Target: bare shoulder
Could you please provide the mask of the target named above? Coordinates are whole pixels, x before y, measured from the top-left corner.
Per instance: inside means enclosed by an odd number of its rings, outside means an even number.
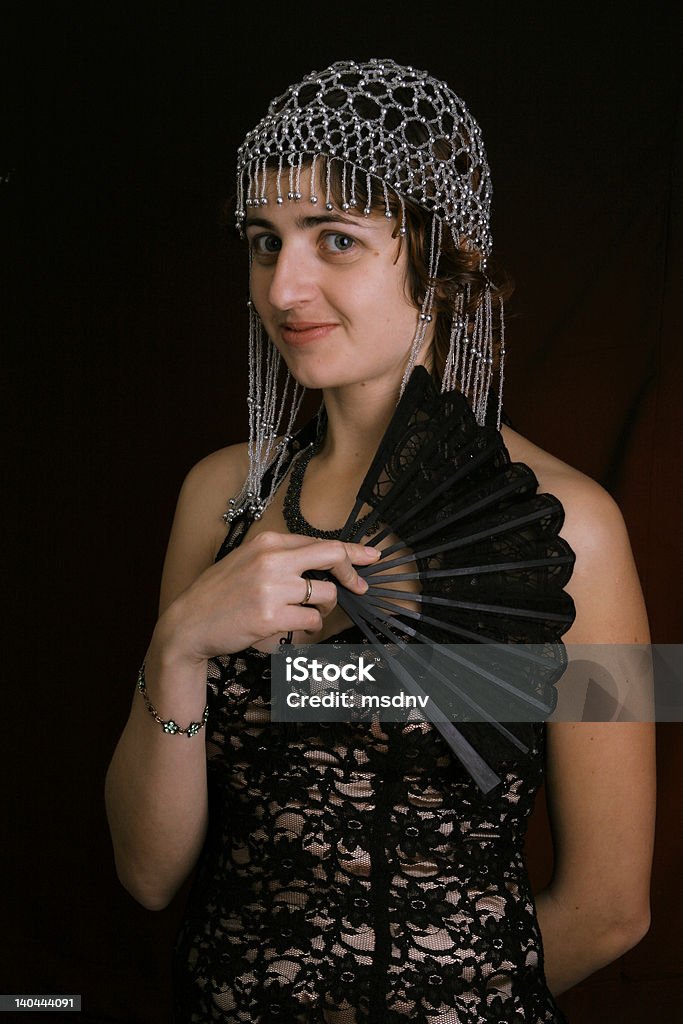
[[[539,484],[539,492],[552,494],[561,501],[565,514],[565,523],[562,533],[571,544],[584,548],[603,543],[607,535],[612,536],[615,529],[625,534],[623,518],[616,502],[603,487],[590,477],[542,449],[521,435],[507,427],[502,427],[502,434],[512,461],[524,463],[534,472]]]
[[[644,642],[647,638],[647,623],[640,585],[626,528],[620,509],[608,492],[594,480],[550,454],[509,428],[503,428],[502,433],[512,461],[525,463],[536,474],[540,492],[554,495],[562,504],[565,516],[561,534],[576,555],[574,571],[567,589],[574,599],[577,613],[575,625],[565,639],[575,642]]]
[[[162,580],[160,605],[162,610],[204,570],[211,565],[224,538],[226,529],[223,517],[228,501],[240,491],[248,471],[248,450],[246,444],[238,444],[221,449],[209,455],[196,464],[187,475],[180,492],[167,552]]]
[[[215,515],[221,522],[221,516],[225,512],[228,500],[240,490],[248,472],[249,461],[247,444],[243,443],[222,448],[208,455],[195,464],[186,476],[181,492],[180,498],[182,502],[191,504],[199,514],[205,514],[210,518]]]

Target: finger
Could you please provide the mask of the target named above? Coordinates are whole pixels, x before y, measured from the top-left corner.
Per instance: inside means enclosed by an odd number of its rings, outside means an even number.
[[[367,585],[358,574],[353,563],[367,565],[376,562],[380,554],[376,549],[335,540],[323,540],[295,552],[292,556],[292,560],[298,563],[300,574],[310,569],[331,571],[342,585],[359,593],[365,592]]]
[[[343,551],[337,561],[329,566],[329,569],[343,587],[360,594],[364,593],[368,588],[368,583],[359,573],[355,566],[359,565],[363,566],[373,564],[378,560],[379,554],[375,548],[370,548],[357,544],[343,544]]]
[[[288,605],[282,610],[282,614],[279,618],[280,623],[279,630],[283,634],[289,631],[313,633],[319,632],[323,626],[323,618],[318,608],[314,606]]]
[[[329,568],[334,564],[347,559],[352,563],[361,565],[372,564],[382,555],[377,547],[335,540],[329,540],[322,538],[316,538],[314,542],[309,538],[304,538],[308,543],[309,552],[304,546],[296,553],[301,557],[311,557],[310,568]]]
[[[337,589],[334,583],[327,581],[310,580],[310,596],[308,596],[308,587],[303,601],[298,603],[304,607],[313,606],[318,608],[323,618],[330,614],[337,603]]]
[[[313,583],[307,574],[306,576],[302,577],[302,582],[304,583],[306,590],[305,594],[302,600],[298,602],[300,605],[305,606],[314,603],[311,599],[313,591]]]
[[[261,547],[267,550],[293,550],[311,545],[312,541],[311,537],[298,534],[293,534],[286,532],[269,531],[265,531],[246,541],[241,545],[242,549],[248,546]]]

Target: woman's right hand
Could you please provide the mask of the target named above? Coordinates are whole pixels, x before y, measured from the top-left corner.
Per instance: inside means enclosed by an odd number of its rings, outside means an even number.
[[[356,594],[365,593],[367,585],[353,566],[374,564],[379,556],[376,549],[358,544],[266,531],[245,542],[220,561],[207,568],[166,610],[157,623],[153,644],[162,648],[167,659],[189,663],[201,663],[212,657],[235,652],[265,640],[277,641],[284,633],[300,631],[315,633],[321,629],[325,618],[337,604],[337,586],[331,581],[311,580],[311,596],[303,606],[309,587],[303,574],[309,570],[329,571],[339,583]]]

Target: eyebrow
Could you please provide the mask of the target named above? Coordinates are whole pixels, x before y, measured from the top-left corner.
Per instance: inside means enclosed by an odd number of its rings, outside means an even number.
[[[311,229],[324,224],[334,224],[338,223],[345,224],[355,227],[364,226],[369,226],[369,220],[362,217],[346,217],[340,213],[331,213],[318,215],[297,217],[295,223],[297,228],[304,230]],[[268,219],[260,217],[249,217],[245,223],[245,228],[256,226],[276,231],[278,226]]]

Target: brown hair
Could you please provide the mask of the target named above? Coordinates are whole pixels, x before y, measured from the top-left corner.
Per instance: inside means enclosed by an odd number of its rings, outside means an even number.
[[[466,238],[455,240],[449,228],[444,226],[441,239],[441,253],[436,277],[433,283],[429,276],[429,250],[434,221],[431,213],[408,198],[404,198],[406,229],[405,242],[407,249],[408,271],[406,283],[407,294],[417,310],[421,308],[427,289],[433,284],[435,288],[433,311],[435,326],[433,341],[433,371],[441,381],[449,347],[454,304],[460,294],[464,300],[464,312],[472,317],[489,287],[493,306],[507,300],[513,291],[513,283],[507,274],[497,271],[495,282],[490,275],[490,260],[485,273],[481,266],[481,253],[469,247]],[[344,180],[349,180],[350,174],[344,175],[342,161],[332,159],[330,169],[331,195],[338,209],[348,200],[344,193]],[[356,177],[356,207],[347,212],[362,216],[361,210],[368,207],[365,174]],[[369,205],[369,209],[386,211],[384,190],[375,188]],[[387,192],[389,211],[401,221],[401,202],[390,188]],[[494,317],[494,367],[498,363],[501,345],[499,317]],[[401,246],[405,237],[398,235],[398,224],[395,233]],[[316,169],[322,165],[318,159]]]

